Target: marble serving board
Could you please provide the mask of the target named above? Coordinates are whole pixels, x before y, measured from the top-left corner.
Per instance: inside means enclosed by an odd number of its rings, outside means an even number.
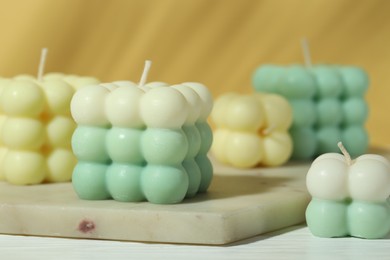
[[[198,195],[192,199],[186,199],[182,203],[174,205],[157,205],[145,202],[139,203],[124,203],[111,200],[101,201],[84,201],[79,199],[74,192],[70,183],[37,185],[33,186],[13,186],[3,182],[0,183],[0,233],[9,234],[61,237],[154,242],[204,244],[225,244],[304,222],[304,212],[310,199],[305,186],[305,176],[310,165],[306,164],[292,163],[286,166],[274,168],[260,168],[248,170],[238,170],[213,163],[215,167],[215,174],[212,184],[207,193]]]

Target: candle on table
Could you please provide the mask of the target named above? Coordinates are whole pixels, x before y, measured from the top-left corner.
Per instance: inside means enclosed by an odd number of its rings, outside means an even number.
[[[364,99],[369,83],[368,76],[363,69],[352,66],[318,65],[312,65],[307,47],[303,49],[305,54],[306,66],[295,65],[287,66],[263,65],[256,70],[253,76],[253,84],[256,91],[275,93],[282,95],[288,99],[293,109],[293,122],[290,132],[294,143],[293,158],[298,159],[310,159],[319,154],[336,151],[334,144],[341,139],[352,155],[358,155],[364,153],[368,147],[368,135],[364,125],[368,116],[368,106]]]
[[[324,154],[315,159],[308,172],[306,180],[308,191],[313,197],[306,211],[306,218],[307,224],[310,230],[315,236],[324,237],[337,237],[350,236],[373,239],[386,237],[390,230],[390,204],[388,200],[390,193],[390,164],[388,160],[382,156],[373,154],[366,154],[361,156],[354,160],[351,160],[350,156],[340,142],[339,146],[344,155],[336,153],[330,153]]]
[[[292,115],[291,108],[286,99],[279,95],[271,94],[261,94],[257,93],[250,95],[240,95],[236,93],[227,93],[216,100],[212,114],[212,118],[216,125],[216,129],[214,132],[214,142],[212,148],[212,152],[219,161],[236,167],[245,168],[253,167],[260,164],[266,166],[276,166],[285,163],[290,157],[292,150],[292,141],[288,132],[290,126],[292,121]]]
[[[43,49],[38,78],[26,75],[20,75],[10,79],[3,79],[0,84],[0,106],[2,114],[1,135],[2,155],[0,167],[0,176],[5,180],[13,184],[23,185],[40,183],[44,181],[51,182],[57,182],[70,181],[72,173],[76,160],[71,150],[71,136],[75,128],[75,124],[70,115],[70,101],[74,92],[74,86],[68,83],[64,77],[60,76],[55,78],[43,76],[43,68],[45,51]],[[84,83],[97,83],[98,79],[83,77]],[[75,80],[80,78],[75,75]]]
[[[149,201],[153,203],[163,204],[178,203],[186,197],[191,197],[200,192],[205,192],[210,184],[212,177],[212,166],[206,154],[211,145],[212,136],[206,121],[212,107],[212,98],[207,88],[198,83],[187,83],[171,86],[161,82],[144,84],[146,80],[145,71],[139,84],[123,81],[86,87],[77,91],[72,100],[71,106],[72,114],[78,126],[73,136],[72,143],[73,150],[79,161],[74,170],[72,181],[76,192],[81,199],[107,199],[112,198],[121,201]]]

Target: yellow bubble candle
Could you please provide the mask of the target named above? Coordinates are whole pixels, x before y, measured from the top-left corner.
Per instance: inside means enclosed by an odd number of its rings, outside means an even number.
[[[44,49],[42,53],[41,63],[37,78],[25,75],[0,80],[0,109],[1,113],[0,124],[0,179],[19,185],[36,184],[44,182],[59,182],[70,181],[73,168],[76,163],[76,159],[71,150],[71,137],[76,126],[70,114],[70,101],[76,89],[83,85],[97,83],[97,79],[89,77],[67,76],[59,73],[49,74],[43,77],[43,67],[46,50]]]
[[[277,166],[283,164],[290,158],[292,151],[292,140],[288,132],[288,130],[292,122],[292,111],[290,106],[286,99],[278,95],[272,94],[262,94],[256,93],[249,95],[242,95],[235,93],[228,93],[216,99],[212,113],[212,119],[216,126],[214,133],[214,141],[211,150],[216,159],[223,163],[241,168],[247,168],[254,167],[258,165],[269,166]]]

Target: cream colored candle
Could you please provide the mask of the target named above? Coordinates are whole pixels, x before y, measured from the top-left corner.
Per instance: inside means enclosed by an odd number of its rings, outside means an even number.
[[[253,167],[260,164],[266,166],[276,166],[285,163],[289,158],[292,152],[292,141],[288,132],[290,126],[292,121],[292,114],[291,109],[287,101],[280,96],[271,94],[263,94],[241,95],[234,93],[227,93],[216,100],[214,109],[212,113],[212,118],[217,127],[214,133],[215,140],[212,147],[212,151],[216,158],[222,162],[237,167],[244,168]]]

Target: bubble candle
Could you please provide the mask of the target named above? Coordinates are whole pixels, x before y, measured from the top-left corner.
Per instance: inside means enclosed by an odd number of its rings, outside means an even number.
[[[343,155],[336,153],[327,153],[320,156],[314,160],[307,174],[306,183],[309,192],[313,197],[306,211],[306,218],[307,224],[310,230],[315,236],[324,237],[337,237],[350,236],[373,239],[386,237],[390,230],[390,204],[388,200],[390,193],[390,163],[385,157],[373,154],[366,154],[352,160],[349,154],[341,143],[338,143]]]
[[[294,145],[292,158],[306,160],[323,153],[338,151],[334,144],[341,140],[353,156],[363,154],[367,150],[369,143],[367,131],[364,126],[368,116],[368,106],[364,98],[369,85],[369,79],[367,74],[362,68],[351,66],[321,65],[312,65],[307,43],[304,39],[302,43],[306,66],[296,65],[287,66],[263,65],[256,69],[253,75],[253,85],[256,91],[280,94],[289,100],[293,111],[293,122],[290,131]]]
[[[133,202],[138,201],[147,201],[160,204],[178,203],[186,197],[193,197],[199,192],[205,192],[210,184],[212,177],[212,166],[207,156],[212,140],[212,133],[206,121],[212,107],[212,98],[206,87],[198,83],[186,83],[170,86],[164,83],[151,83],[145,84],[148,62],[139,84],[123,81],[97,85],[83,88],[76,92],[71,103],[71,109],[73,117],[78,125],[72,139],[73,150],[78,159],[78,163],[74,169],[72,181],[75,191],[81,199],[95,200],[112,198],[119,201]]]
[[[0,81],[0,106],[2,117],[0,128],[1,132],[0,139],[1,139],[0,178],[10,183],[19,185],[36,184],[44,182],[59,182],[70,181],[73,167],[77,162],[71,150],[71,137],[74,130],[75,124],[70,115],[70,101],[76,88],[86,84],[99,82],[95,78],[72,76],[71,77],[61,74],[51,74],[43,75],[45,59],[47,50],[43,49],[37,78],[26,75],[21,75]]]
[[[247,168],[259,165],[268,166],[277,166],[286,162],[290,157],[292,150],[292,141],[288,131],[292,121],[292,113],[291,108],[286,99],[279,95],[271,94],[261,94],[257,93],[250,95],[240,95],[236,93],[227,93],[217,99],[212,114],[212,118],[216,125],[214,133],[214,142],[212,147],[212,151],[216,159],[226,164],[241,168]]]

